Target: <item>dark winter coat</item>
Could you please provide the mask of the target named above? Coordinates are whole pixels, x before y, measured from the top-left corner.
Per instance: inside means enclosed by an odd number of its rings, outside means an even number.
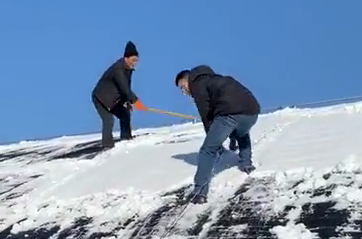
[[[217,74],[209,67],[205,65],[200,65],[191,70],[189,78],[190,94],[194,99],[206,131],[207,132],[213,120],[217,116],[221,116],[237,114],[252,115],[256,115],[260,113],[260,106],[258,102],[251,92],[247,88],[230,76],[224,76]]]
[[[131,79],[133,70],[129,69],[125,63],[123,58],[118,60],[107,69],[102,76],[95,87],[92,93],[108,110],[111,110],[116,103],[120,103],[129,102],[133,104],[138,98],[135,94],[131,89]]]

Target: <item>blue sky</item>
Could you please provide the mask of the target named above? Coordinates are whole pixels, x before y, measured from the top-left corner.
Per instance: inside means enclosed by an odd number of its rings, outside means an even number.
[[[234,76],[252,90],[264,108],[361,95],[362,83],[362,30],[361,1],[242,1],[238,0],[218,1],[89,1],[44,1],[23,1],[0,1],[0,143],[21,140],[100,131],[101,124],[90,100],[91,91],[104,70],[122,55],[126,40],[135,41],[140,53],[140,63],[133,75],[133,89],[147,106],[184,113],[197,115],[197,110],[189,98],[182,96],[174,84],[174,78],[178,71],[200,64],[209,64],[217,72]],[[135,112],[132,120],[133,128],[158,126],[179,123],[181,119],[148,112]]]

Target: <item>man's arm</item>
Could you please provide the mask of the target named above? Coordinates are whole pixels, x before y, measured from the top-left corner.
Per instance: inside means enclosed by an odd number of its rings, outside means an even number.
[[[203,85],[199,85],[194,88],[196,88],[193,97],[195,101],[199,113],[204,126],[205,132],[207,133],[212,122],[209,120],[210,104],[210,99],[209,94],[206,87]]]
[[[134,103],[138,100],[138,98],[135,94],[130,88],[130,85],[128,85],[127,80],[127,79],[123,73],[119,70],[118,69],[115,75],[114,80],[119,89],[120,93],[125,96],[126,100],[133,104]]]

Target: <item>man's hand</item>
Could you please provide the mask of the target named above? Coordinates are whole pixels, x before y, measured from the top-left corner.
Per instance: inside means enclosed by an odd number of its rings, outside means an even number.
[[[134,106],[137,110],[142,111],[146,111],[149,109],[145,106],[144,106],[142,102],[140,101],[142,100],[138,100],[134,103]]]
[[[133,107],[131,103],[129,102],[125,102],[123,106],[128,109],[128,110],[133,111]]]

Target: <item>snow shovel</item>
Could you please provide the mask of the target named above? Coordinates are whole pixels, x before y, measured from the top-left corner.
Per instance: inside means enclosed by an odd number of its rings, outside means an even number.
[[[148,108],[148,111],[157,112],[155,113],[165,114],[169,115],[183,118],[188,119],[198,119],[198,117],[193,116],[179,113],[167,111],[165,111],[153,108]]]

